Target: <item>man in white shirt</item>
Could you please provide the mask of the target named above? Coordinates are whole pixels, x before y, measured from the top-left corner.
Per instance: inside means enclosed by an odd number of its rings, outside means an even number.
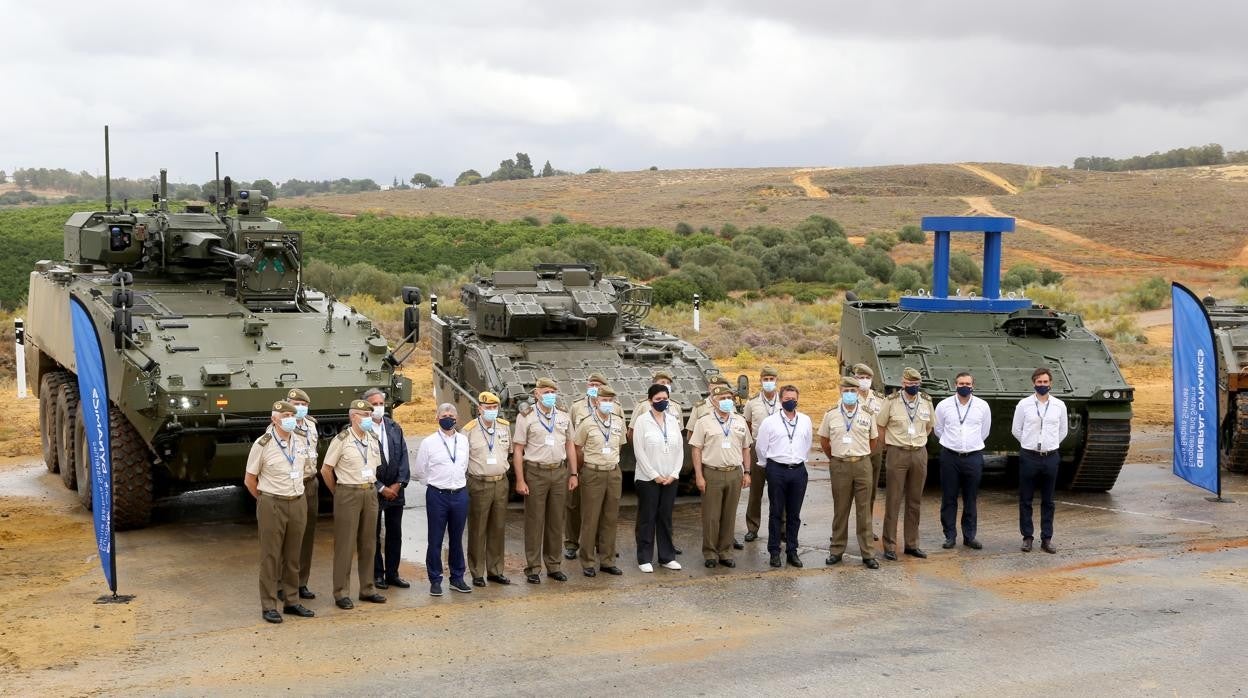
[[[808,475],[805,464],[812,445],[813,431],[810,417],[797,411],[799,391],[794,385],[785,385],[780,390],[781,410],[763,420],[756,438],[756,451],[758,462],[764,466],[767,481],[769,504],[769,529],[768,548],[771,567],[781,567],[781,521],[785,521],[783,535],[789,566],[800,567],[804,566],[798,554],[798,532],[801,524],[800,514],[808,482]]]
[[[941,446],[940,458],[942,495],[941,522],[945,539],[942,547],[949,550],[956,545],[958,497],[961,493],[963,510],[961,523],[964,545],[973,549],[982,549],[982,544],[976,539],[977,524],[976,500],[983,469],[983,448],[991,426],[990,409],[985,401],[973,395],[973,378],[970,373],[962,372],[955,377],[956,394],[941,400],[935,411],[934,431]]]
[[[469,507],[469,501],[466,484],[470,445],[466,436],[456,431],[457,409],[453,404],[443,403],[437,410],[439,430],[422,441],[413,466],[414,478],[426,484],[426,504],[428,527],[426,563],[432,596],[442,596],[443,568],[441,558],[443,536],[449,531],[450,536],[449,547],[450,585],[456,592],[471,593],[471,589],[463,580],[467,568],[464,550],[464,534]]]
[[[1032,375],[1034,394],[1023,399],[1016,405],[1011,432],[1019,442],[1019,496],[1020,530],[1023,540],[1021,550],[1026,553],[1032,550],[1034,529],[1032,505],[1034,493],[1038,483],[1041,493],[1041,549],[1050,554],[1058,552],[1052,543],[1055,506],[1054,495],[1060,460],[1059,446],[1068,434],[1068,420],[1067,409],[1063,401],[1049,394],[1052,386],[1052,373],[1047,367],[1036,368]]]

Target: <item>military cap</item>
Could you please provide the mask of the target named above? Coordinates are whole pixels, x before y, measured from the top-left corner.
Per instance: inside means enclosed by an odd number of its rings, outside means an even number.
[[[349,407],[350,411],[355,411],[372,412],[373,406],[364,400],[358,399],[350,402]]]
[[[728,379],[721,374],[717,374],[712,376],[709,381],[711,385],[721,384],[725,385],[729,385]]]
[[[487,391],[482,391],[478,397],[478,403],[487,404],[500,404],[500,399],[493,392]]]
[[[278,412],[288,412],[293,413],[297,410],[294,405],[284,400],[273,402],[273,411]]]
[[[293,388],[288,391],[287,396],[286,395],[287,400],[298,400],[310,403],[310,398],[306,392],[298,388]]]
[[[904,367],[902,376],[905,380],[922,380],[922,375],[918,370],[912,367]]]
[[[537,388],[545,388],[558,390],[558,384],[552,379],[544,377],[538,379],[535,386]]]
[[[839,384],[841,388],[853,388],[857,389],[859,386],[857,380],[852,377],[848,376],[842,376],[840,380]]]
[[[598,390],[598,397],[616,397],[616,393],[613,388],[608,385],[603,384]]]
[[[723,385],[718,385],[712,389],[712,396],[716,397],[723,396],[733,396],[734,394],[730,387]]]
[[[760,376],[765,376],[778,377],[779,373],[777,369],[773,366],[763,366],[760,372]]]
[[[669,381],[673,380],[672,376],[668,373],[664,371],[658,371],[653,374],[652,380],[656,382],[661,379],[664,379]]]
[[[862,374],[873,377],[874,375],[874,371],[864,363],[857,363],[852,368],[851,372],[854,374]]]
[[[596,372],[590,374],[587,379],[587,382],[596,382],[602,385],[606,385],[608,383],[607,379],[600,373]]]

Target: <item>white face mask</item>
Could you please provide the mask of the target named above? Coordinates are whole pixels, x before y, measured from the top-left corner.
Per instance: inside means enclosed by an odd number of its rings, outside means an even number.
[[[872,383],[872,378],[858,378],[858,384],[861,390],[870,390]]]
[[[384,406],[374,406],[372,409],[372,417],[375,419],[380,419],[384,416],[385,412]]]
[[[775,391],[776,387],[776,383],[773,379],[773,381],[762,381],[762,388],[764,392],[771,393]]]

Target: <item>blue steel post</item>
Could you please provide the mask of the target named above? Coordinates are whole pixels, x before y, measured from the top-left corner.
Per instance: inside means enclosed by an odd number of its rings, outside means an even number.
[[[933,267],[933,297],[942,298],[947,298],[949,293],[950,259],[951,238],[950,231],[935,231]]]
[[[998,231],[989,231],[985,233],[983,259],[983,282],[982,295],[986,298],[1000,298],[1000,287],[1002,260],[1002,233]]]

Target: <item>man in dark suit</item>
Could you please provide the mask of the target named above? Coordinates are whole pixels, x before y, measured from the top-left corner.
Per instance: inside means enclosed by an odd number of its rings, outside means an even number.
[[[409,458],[406,443],[401,427],[391,418],[385,415],[386,394],[380,390],[373,388],[364,393],[363,399],[373,406],[372,422],[374,431],[381,445],[382,457],[381,467],[376,472],[377,479],[376,484],[379,501],[378,522],[378,541],[374,558],[374,585],[382,590],[391,587],[408,588],[411,584],[398,575],[402,538],[402,517],[405,503],[404,492],[410,478]],[[384,547],[381,541],[384,521]]]

